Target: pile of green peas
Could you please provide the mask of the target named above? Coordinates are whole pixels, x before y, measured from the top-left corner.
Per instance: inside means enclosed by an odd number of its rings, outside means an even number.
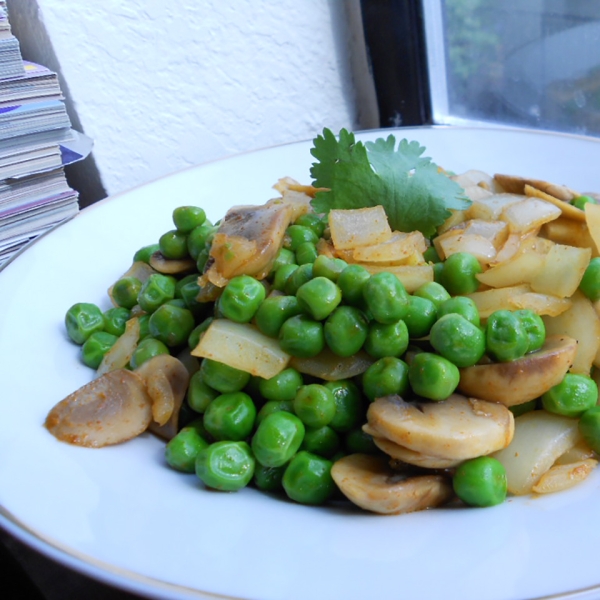
[[[544,321],[531,310],[496,311],[483,324],[475,303],[465,295],[477,290],[480,264],[471,254],[458,253],[441,262],[432,245],[426,256],[434,265],[435,279],[409,294],[396,276],[386,272],[371,274],[364,267],[318,253],[318,241],[327,235],[327,218],[309,212],[288,227],[283,244],[265,281],[244,274],[231,279],[215,302],[198,302],[198,276],[204,271],[216,227],[199,207],[183,206],[173,211],[174,228],[161,236],[158,243],[140,249],[132,259],[147,262],[156,251],[169,259],[193,259],[197,268],[180,277],[155,273],[142,283],[134,277],[122,277],[112,288],[113,307],[103,311],[93,303],[77,303],[68,310],[64,321],[70,338],[82,347],[82,361],[94,370],[125,329],[128,318],[139,317],[141,337],[128,367],[136,368],[154,356],[194,348],[215,317],[253,325],[265,335],[277,339],[282,349],[295,358],[317,357],[325,349],[345,359],[365,352],[373,362],[360,377],[330,382],[304,374],[289,366],[271,379],[260,378],[207,358],[191,376],[185,406],[187,416],[179,433],[166,444],[166,463],[179,471],[196,474],[207,487],[230,492],[250,485],[267,492],[284,494],[299,503],[320,504],[340,497],[330,473],[334,460],[351,453],[380,453],[372,438],[362,430],[369,403],[381,396],[398,394],[409,400],[442,401],[454,392],[459,382],[461,368],[477,364],[485,356],[495,361],[512,361],[541,348],[545,339]],[[564,381],[538,400],[511,409],[517,414],[538,408],[581,419],[583,435],[593,448],[600,450],[600,408],[594,408],[599,393],[592,378],[569,374]],[[467,505],[490,506],[505,500],[506,479],[501,463],[490,457],[481,457],[463,463],[452,475],[455,492]]]

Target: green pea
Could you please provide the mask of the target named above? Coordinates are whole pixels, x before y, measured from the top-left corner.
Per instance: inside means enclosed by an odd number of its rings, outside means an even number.
[[[296,257],[294,252],[286,248],[281,247],[278,252],[272,265],[268,277],[271,281],[272,280],[276,271],[281,267],[285,265],[297,264]]]
[[[510,311],[506,310],[498,310],[491,314],[487,321],[485,334],[486,336],[486,351],[493,360],[504,362],[515,360],[524,356],[529,345],[529,338],[525,329],[521,321],[517,315]]]
[[[342,270],[348,266],[346,262],[341,259],[335,258],[331,258],[325,255],[320,255],[314,260],[313,267],[313,275],[316,277],[325,277],[333,282],[337,281]]]
[[[572,199],[571,204],[577,208],[583,210],[585,209],[585,205],[589,203],[595,204],[598,202],[594,198],[588,195],[580,195]]]
[[[431,300],[413,295],[409,297],[409,309],[403,320],[405,322],[408,332],[409,338],[418,338],[427,336],[437,317],[437,310],[435,305]]]
[[[371,276],[367,269],[361,265],[355,264],[350,264],[341,271],[336,282],[341,291],[344,303],[361,308],[365,303],[363,295],[363,287]]]
[[[193,279],[187,282],[179,288],[179,292],[186,308],[191,310],[196,320],[198,320],[206,315],[211,308],[211,304],[207,302],[199,301],[198,297],[201,290],[197,280],[196,274]]]
[[[318,256],[318,252],[315,244],[311,242],[304,242],[299,244],[295,252],[298,265],[300,265],[309,263],[313,264]]]
[[[297,218],[293,224],[296,225],[307,227],[313,230],[318,238],[322,237],[326,227],[326,224],[320,216],[314,213],[305,213]]]
[[[544,344],[546,335],[545,324],[541,317],[530,309],[522,309],[513,312],[520,320],[528,339],[528,346],[526,352],[532,352],[541,348]]]
[[[261,282],[250,276],[246,275],[240,275],[231,279],[225,287],[219,300],[219,307],[225,317],[238,323],[248,323],[254,316],[259,307],[265,298],[266,293],[265,288]]]
[[[316,277],[300,286],[296,294],[300,307],[317,320],[322,320],[328,317],[339,304],[341,301],[341,291],[335,283],[325,277]]]
[[[440,263],[441,259],[438,253],[436,248],[432,244],[423,254],[423,256],[426,261],[436,264]]]
[[[120,279],[115,283],[111,291],[111,295],[115,303],[119,306],[128,309],[133,308],[138,302],[138,296],[142,287],[142,283],[138,278],[131,276],[127,276]]]
[[[209,446],[209,442],[203,436],[204,429],[200,421],[191,423],[180,430],[167,444],[165,448],[165,458],[168,465],[176,470],[188,473],[194,473],[196,461],[199,452]]]
[[[161,341],[169,347],[175,347],[187,343],[188,338],[194,328],[195,324],[194,318],[190,310],[168,304],[164,304],[151,314],[149,321],[149,331],[151,336]]]
[[[85,365],[93,369],[97,369],[101,363],[104,356],[110,349],[118,339],[114,334],[102,331],[96,331],[89,336],[82,346],[82,360]]]
[[[363,287],[363,297],[370,313],[377,322],[385,324],[393,323],[405,317],[409,309],[409,296],[400,280],[393,274],[386,272],[380,272],[370,277]]]
[[[476,326],[480,327],[480,318],[479,311],[474,301],[470,298],[466,296],[456,296],[448,299],[441,303],[438,309],[438,319],[447,314],[455,313],[459,314]]]
[[[476,364],[484,355],[486,348],[486,337],[483,331],[478,327],[458,313],[449,313],[437,320],[430,331],[430,342],[433,348],[444,357],[459,367],[468,367]]]
[[[511,412],[512,412],[514,417],[517,417],[521,415],[536,409],[537,404],[537,400],[535,399],[521,404],[515,405],[508,407]]]
[[[173,277],[160,274],[154,273],[143,283],[137,298],[138,303],[144,312],[148,313],[152,313],[160,306],[169,300],[173,299],[175,295],[175,285],[176,281]]]
[[[442,304],[451,297],[447,290],[440,283],[433,281],[422,285],[413,292],[414,296],[425,298],[433,302],[438,310]]]
[[[313,265],[307,262],[306,264],[300,265],[292,272],[285,284],[284,292],[289,295],[295,295],[301,286],[309,281],[313,278]]]
[[[578,427],[581,434],[584,440],[595,453],[600,453],[600,406],[594,406],[585,411],[579,418]]]
[[[336,404],[335,399],[331,391],[323,385],[314,383],[302,386],[298,391],[293,401],[294,412],[302,421],[307,426],[315,428],[329,424],[336,412]]]
[[[201,253],[205,251],[210,238],[214,235],[215,229],[211,224],[206,222],[201,225],[197,226],[190,231],[187,236],[187,249],[190,256],[197,261]]]
[[[218,391],[212,388],[205,382],[203,374],[201,370],[194,372],[190,378],[188,388],[186,395],[187,403],[195,412],[203,414],[211,402],[220,395]]]
[[[272,285],[273,289],[284,292],[291,276],[298,268],[299,270],[299,265],[293,263],[288,264],[284,264],[280,267],[275,270],[273,276],[273,281]]]
[[[142,340],[150,335],[149,330],[149,321],[150,315],[143,313],[138,318],[138,322],[140,329],[139,340]]]
[[[362,393],[356,384],[349,380],[338,380],[323,383],[323,385],[333,394],[336,409],[333,419],[329,422],[329,426],[337,432],[345,433],[358,426],[363,420],[365,416],[365,405]]]
[[[586,411],[596,405],[598,400],[598,388],[596,383],[588,376],[580,374],[571,373],[567,373],[559,384],[555,385],[542,395],[541,399],[543,408],[549,412],[569,417],[578,417]]]
[[[257,426],[269,415],[276,412],[285,411],[290,413],[294,413],[293,406],[293,400],[270,400],[265,403],[260,409],[257,414],[256,423]]]
[[[505,500],[507,493],[507,481],[505,469],[501,462],[492,457],[482,456],[464,462],[458,466],[453,477],[453,487],[456,494],[462,501],[471,506],[480,507],[488,507],[500,504]]]
[[[210,257],[209,250],[205,248],[198,253],[196,260],[196,269],[199,273],[203,273]]]
[[[277,338],[282,325],[288,319],[302,313],[298,300],[295,296],[281,295],[274,295],[266,298],[257,309],[254,317],[256,326],[264,334],[270,337]]]
[[[580,291],[589,299],[593,302],[595,302],[600,299],[600,257],[595,257],[590,260],[579,285]]]
[[[253,483],[260,490],[266,492],[278,492],[283,489],[282,482],[283,475],[287,465],[283,465],[278,467],[266,467],[257,462],[255,469]]]
[[[342,357],[348,357],[357,353],[362,347],[367,337],[369,326],[368,321],[364,314],[358,308],[350,306],[339,306],[327,317],[324,327],[324,334],[326,343],[333,353]]]
[[[293,401],[299,388],[304,384],[302,375],[295,369],[291,367],[283,370],[271,378],[267,379],[261,379],[259,383],[259,393],[266,399],[272,401]]]
[[[197,284],[198,274],[196,273],[194,274],[190,274],[183,277],[175,282],[175,287],[174,298],[179,299],[183,299],[182,288],[187,284],[191,282],[196,282]]]
[[[253,430],[256,417],[256,407],[248,394],[240,391],[222,394],[216,397],[207,407],[204,413],[203,424],[210,435],[216,440],[229,440],[240,441],[248,437]]]
[[[141,248],[135,253],[133,258],[133,262],[143,262],[149,265],[150,257],[156,252],[160,251],[160,247],[157,243],[155,244],[147,245]]]
[[[306,358],[312,357],[317,355],[322,351],[325,346],[325,341],[323,328],[323,324],[310,318],[307,315],[301,314],[292,317],[286,320],[281,327],[279,334],[279,342],[281,347],[284,351],[292,356]]]
[[[241,390],[246,386],[250,379],[250,374],[246,372],[217,361],[205,358],[202,362],[200,369],[205,383],[212,388],[222,393],[236,392]]]
[[[121,307],[114,307],[107,310],[103,313],[104,323],[104,330],[109,333],[118,337],[122,335],[125,331],[126,322],[130,319],[131,314],[128,309]]]
[[[196,326],[194,328],[188,337],[188,348],[192,349],[196,348],[199,343],[201,338],[203,334],[208,328],[213,321],[213,317],[208,317]]]
[[[152,337],[147,337],[139,342],[131,357],[130,362],[131,367],[135,369],[142,365],[146,361],[156,356],[169,354],[169,348],[161,341]]]
[[[418,395],[436,401],[440,401],[449,397],[455,390],[458,385],[460,377],[460,373],[458,367],[448,360],[441,356],[427,352],[420,352],[413,357],[408,369],[408,378],[413,391]]]
[[[309,227],[298,225],[292,225],[287,228],[283,246],[295,252],[300,244],[306,242],[310,242],[316,245],[319,240],[319,236]]]
[[[305,435],[305,427],[301,420],[295,415],[286,411],[277,411],[266,416],[259,424],[252,438],[251,446],[257,461],[263,466],[272,467],[278,467],[287,463],[297,452]]]
[[[80,302],[71,306],[66,313],[65,318],[65,325],[67,333],[72,341],[81,346],[93,333],[104,330],[104,318],[101,310],[96,304]]]
[[[385,357],[378,360],[369,367],[364,373],[362,379],[362,385],[363,391],[367,398],[372,401],[377,398],[393,394],[404,395],[408,389],[408,376],[409,366],[402,360],[395,357]]]
[[[340,450],[341,443],[340,437],[336,431],[329,426],[324,426],[317,428],[306,428],[305,435],[300,450],[307,451],[314,454],[330,459]]]
[[[388,356],[399,357],[403,355],[407,348],[409,343],[409,333],[408,328],[404,320],[400,320],[393,323],[387,324],[372,322],[369,324],[369,328],[364,346],[365,351],[372,357],[378,359]]]
[[[170,259],[180,259],[187,258],[189,255],[187,244],[187,234],[175,229],[165,232],[159,239],[159,243],[160,251],[165,258]]]
[[[361,453],[364,454],[378,454],[382,452],[375,444],[371,435],[363,431],[362,427],[358,427],[347,432],[344,438],[344,446],[347,454]]]
[[[444,265],[443,261],[438,263],[434,263],[433,266],[433,281],[441,285],[442,275]]]
[[[302,504],[319,505],[327,501],[334,493],[336,488],[331,475],[332,462],[327,459],[305,451],[300,451],[290,462],[284,473],[282,482],[284,490],[289,498]]]
[[[441,283],[451,295],[464,295],[476,292],[480,285],[476,275],[482,271],[482,267],[476,257],[469,253],[463,252],[460,252],[449,255],[445,261],[441,274]]]
[[[218,441],[201,450],[197,456],[195,466],[196,475],[202,480],[205,485],[211,488],[224,491],[236,491],[248,485],[253,478],[255,467],[255,461],[248,443],[241,441]]]
[[[206,217],[205,211],[201,207],[193,206],[182,206],[175,208],[172,214],[173,222],[178,231],[185,233],[189,233],[195,228],[204,224]]]
[[[165,302],[165,305],[173,306],[182,309],[188,308],[187,307],[183,299],[179,298],[175,298]]]

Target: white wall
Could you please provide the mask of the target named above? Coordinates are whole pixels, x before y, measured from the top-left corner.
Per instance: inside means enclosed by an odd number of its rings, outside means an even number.
[[[110,195],[193,164],[261,147],[311,138],[327,126],[335,131],[342,127],[354,129],[377,126],[366,70],[355,0],[180,0],[171,3],[160,0],[8,0],[9,13],[14,32],[20,39],[24,58],[44,63],[60,72],[74,124],[95,140],[93,156],[104,190]]]

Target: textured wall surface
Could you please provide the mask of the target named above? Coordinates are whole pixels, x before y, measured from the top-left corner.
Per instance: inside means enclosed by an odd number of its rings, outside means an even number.
[[[9,0],[9,11],[20,38],[24,57],[44,63],[60,72],[75,124],[96,141],[93,156],[104,188],[110,195],[193,164],[253,149],[312,137],[326,126],[332,129],[361,127],[351,56],[353,33],[349,24],[346,1],[338,0],[182,0],[172,3],[155,0]]]

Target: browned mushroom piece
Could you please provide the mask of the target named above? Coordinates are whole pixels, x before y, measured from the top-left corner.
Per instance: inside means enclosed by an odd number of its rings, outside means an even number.
[[[482,364],[460,369],[460,380],[458,388],[463,394],[474,395],[485,400],[502,403],[506,406],[513,406],[533,400],[561,381],[573,363],[577,350],[577,340],[567,336],[552,335],[547,337],[542,348],[519,359],[508,362]]]
[[[180,410],[185,396],[189,381],[189,372],[183,363],[171,355],[158,355],[146,361],[133,372],[143,380],[152,405],[152,422],[149,427],[150,431],[166,439],[170,439],[175,436],[179,429]]]
[[[231,208],[226,214],[213,238],[208,266],[202,279],[219,287],[224,287],[231,278],[243,274],[262,279],[268,274],[278,252],[282,246],[285,233],[294,213],[291,203],[273,203],[256,206],[239,206]]]
[[[192,258],[172,259],[166,258],[159,250],[150,256],[149,263],[154,270],[162,274],[169,275],[182,275],[192,273],[196,270],[196,262]]]
[[[120,443],[129,440],[147,430],[152,418],[152,402],[146,391],[143,380],[136,374],[124,369],[118,369],[107,373],[87,384],[65,398],[52,408],[45,421],[45,426],[57,439],[76,445],[96,448]]]
[[[394,514],[407,513],[440,506],[450,500],[453,496],[452,486],[446,477],[438,474],[409,476],[405,473],[393,471],[384,457],[360,454],[353,454],[344,457],[334,463],[331,472],[332,477],[343,494],[353,503],[366,510],[381,514]]]
[[[564,202],[570,202],[578,193],[563,185],[551,183],[541,180],[525,178],[517,176],[502,174],[494,174],[494,180],[506,193],[521,194],[525,194],[525,186],[529,186],[535,188]]]
[[[399,396],[388,396],[376,399],[367,410],[368,430],[377,435],[415,452],[446,459],[460,461],[488,454],[506,447],[512,439],[514,432],[514,419],[512,413],[503,405],[454,394],[442,402],[406,402]]]
[[[430,469],[447,469],[456,467],[463,461],[458,459],[449,459],[430,455],[414,451],[399,445],[385,438],[373,435],[373,443],[391,458],[413,466]],[[363,428],[366,433],[373,434],[366,424]]]

